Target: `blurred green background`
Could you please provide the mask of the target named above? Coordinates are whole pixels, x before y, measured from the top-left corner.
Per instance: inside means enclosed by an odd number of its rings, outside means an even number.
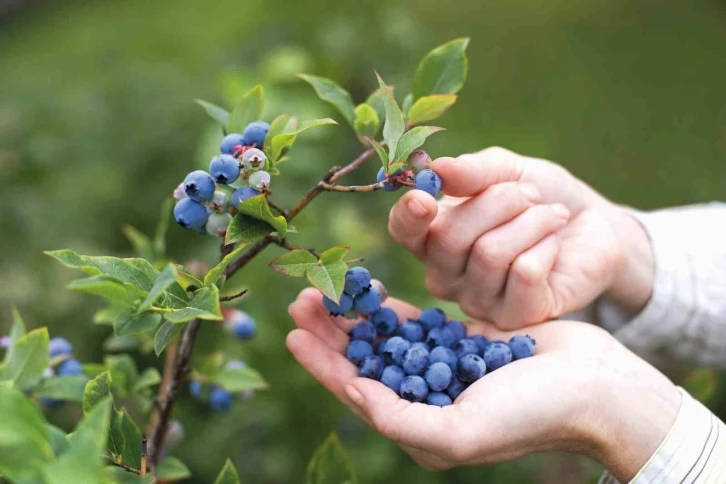
[[[99,361],[107,327],[93,326],[89,319],[101,302],[63,289],[74,274],[41,254],[41,250],[69,247],[82,253],[128,255],[130,250],[120,230],[126,222],[150,233],[157,222],[160,203],[189,171],[206,165],[221,135],[192,98],[203,98],[226,106],[254,83],[266,84],[266,120],[286,111],[307,119],[326,115],[338,117],[293,75],[308,72],[337,79],[360,102],[375,87],[374,67],[404,95],[418,60],[433,47],[454,37],[470,36],[470,74],[459,103],[439,121],[448,130],[428,143],[432,155],[452,155],[497,145],[560,162],[613,200],[646,209],[723,198],[726,191],[726,3],[714,0],[628,1],[526,0],[493,1],[355,0],[291,2],[281,0],[213,1],[171,0],[17,2],[0,16],[0,330],[7,331],[11,305],[16,304],[32,326],[49,325],[52,334],[67,336],[83,361]],[[427,474],[395,447],[358,422],[294,362],[283,343],[292,324],[285,310],[305,282],[287,279],[264,267],[277,250],[272,247],[235,281],[252,289],[252,296],[239,305],[259,319],[260,337],[243,345],[211,327],[203,328],[197,355],[218,347],[249,362],[264,374],[272,388],[223,416],[213,415],[186,397],[176,412],[191,437],[175,453],[191,467],[195,482],[210,482],[229,454],[246,482],[277,483],[300,482],[313,449],[336,428],[353,457],[361,482],[442,483],[506,482],[565,483],[597,480],[598,465],[572,456],[537,456],[498,466]],[[422,267],[392,242],[386,231],[387,210],[399,194],[322,195],[294,224],[300,229],[293,242],[321,247],[352,242],[353,250],[395,295],[421,305],[433,303],[425,292]],[[331,165],[348,161],[360,150],[349,128],[326,127],[301,137],[274,188],[276,201],[290,205]],[[169,238],[170,254],[178,260],[215,261],[217,242],[172,227]],[[711,407],[726,417],[726,395],[716,390],[703,395]],[[369,183],[377,170],[372,165],[352,177],[350,182]],[[52,417],[66,427],[75,410],[68,409]],[[705,381],[713,383],[716,374],[705,372]]]

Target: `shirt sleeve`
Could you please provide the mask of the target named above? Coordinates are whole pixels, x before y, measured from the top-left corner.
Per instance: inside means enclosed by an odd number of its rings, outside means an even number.
[[[723,484],[726,480],[726,426],[704,406],[679,387],[682,397],[681,408],[671,429],[653,455],[629,484]],[[621,483],[606,471],[601,478],[598,484],[619,484]]]
[[[651,212],[632,212],[646,230],[652,246],[655,268],[653,292],[651,298],[641,313],[633,317],[626,314],[604,297],[595,304],[596,321],[630,349],[652,362],[665,365],[677,362],[685,362],[722,368],[726,368],[726,203],[712,203],[710,204],[668,209]]]

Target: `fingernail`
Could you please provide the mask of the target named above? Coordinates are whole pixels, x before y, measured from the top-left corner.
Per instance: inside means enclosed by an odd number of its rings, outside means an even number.
[[[569,218],[570,214],[570,213],[567,207],[561,204],[556,204],[552,205],[552,207],[553,212],[563,218]]]
[[[520,183],[518,186],[521,192],[527,199],[531,201],[535,201],[539,200],[540,196],[540,191],[535,185],[527,183]]]
[[[348,385],[345,387],[345,391],[348,397],[358,406],[363,406],[363,396],[353,385]]]
[[[418,218],[425,218],[429,212],[427,210],[421,202],[415,198],[410,199],[408,202],[407,206],[412,215]]]

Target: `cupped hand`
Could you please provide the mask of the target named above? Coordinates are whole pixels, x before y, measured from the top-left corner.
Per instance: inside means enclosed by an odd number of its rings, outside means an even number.
[[[674,421],[680,402],[680,396],[673,384],[655,369],[631,353],[604,331],[589,324],[566,321],[553,322],[532,326],[525,331],[537,341],[536,356],[514,362],[483,377],[463,392],[452,405],[442,408],[406,401],[378,381],[357,377],[359,370],[342,355],[348,342],[347,334],[357,321],[328,315],[322,305],[320,292],[308,288],[289,308],[297,327],[288,336],[286,344],[297,360],[322,384],[357,415],[369,423],[383,436],[394,441],[418,463],[428,469],[445,469],[461,465],[494,463],[514,459],[529,453],[553,450],[569,450],[583,453],[599,460],[624,482],[632,477],[653,452]],[[491,339],[508,340],[513,333],[503,332],[490,324],[479,322],[468,324],[469,334],[482,334]],[[401,321],[419,316],[419,309],[390,297],[385,304],[397,312]]]
[[[478,153],[455,158],[439,158],[430,167],[442,177],[444,196],[439,202],[425,192],[413,190],[403,196],[393,208],[389,220],[389,231],[394,239],[426,264],[428,290],[437,297],[458,302],[465,313],[472,317],[491,321],[503,329],[514,329],[554,318],[587,305],[604,292],[608,292],[627,309],[637,311],[646,303],[651,294],[653,265],[649,242],[643,229],[629,213],[605,199],[562,167],[545,160],[521,156],[503,148],[489,148]]]

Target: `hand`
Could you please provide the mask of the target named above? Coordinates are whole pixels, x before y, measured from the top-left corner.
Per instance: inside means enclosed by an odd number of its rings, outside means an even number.
[[[298,328],[288,335],[287,345],[297,360],[320,382],[356,414],[369,423],[385,437],[393,440],[420,465],[431,470],[470,464],[490,464],[513,459],[533,452],[564,450],[580,452],[600,461],[623,482],[628,482],[653,453],[672,425],[680,406],[680,394],[670,381],[652,367],[629,351],[603,330],[589,324],[566,321],[546,323],[530,327],[526,332],[537,340],[535,357],[514,362],[478,380],[459,396],[453,405],[443,408],[408,402],[377,381],[357,377],[357,368],[342,355],[348,340],[347,333],[357,321],[331,317],[324,310],[318,290],[307,289],[289,308]],[[468,332],[506,340],[512,335],[486,323],[471,323]],[[419,309],[390,297],[385,305],[394,308],[401,320],[418,317]]]
[[[490,148],[475,154],[452,158],[440,158],[432,163],[432,169],[442,177],[445,196],[439,202],[424,192],[412,189],[392,209],[389,220],[389,230],[394,239],[427,264],[427,288],[437,297],[458,302],[465,313],[472,317],[492,321],[503,329],[513,329],[551,319],[585,306],[606,291],[627,310],[638,312],[650,297],[653,280],[653,262],[648,238],[640,224],[624,210],[608,201],[560,166],[545,160],[521,156],[502,148]]]

